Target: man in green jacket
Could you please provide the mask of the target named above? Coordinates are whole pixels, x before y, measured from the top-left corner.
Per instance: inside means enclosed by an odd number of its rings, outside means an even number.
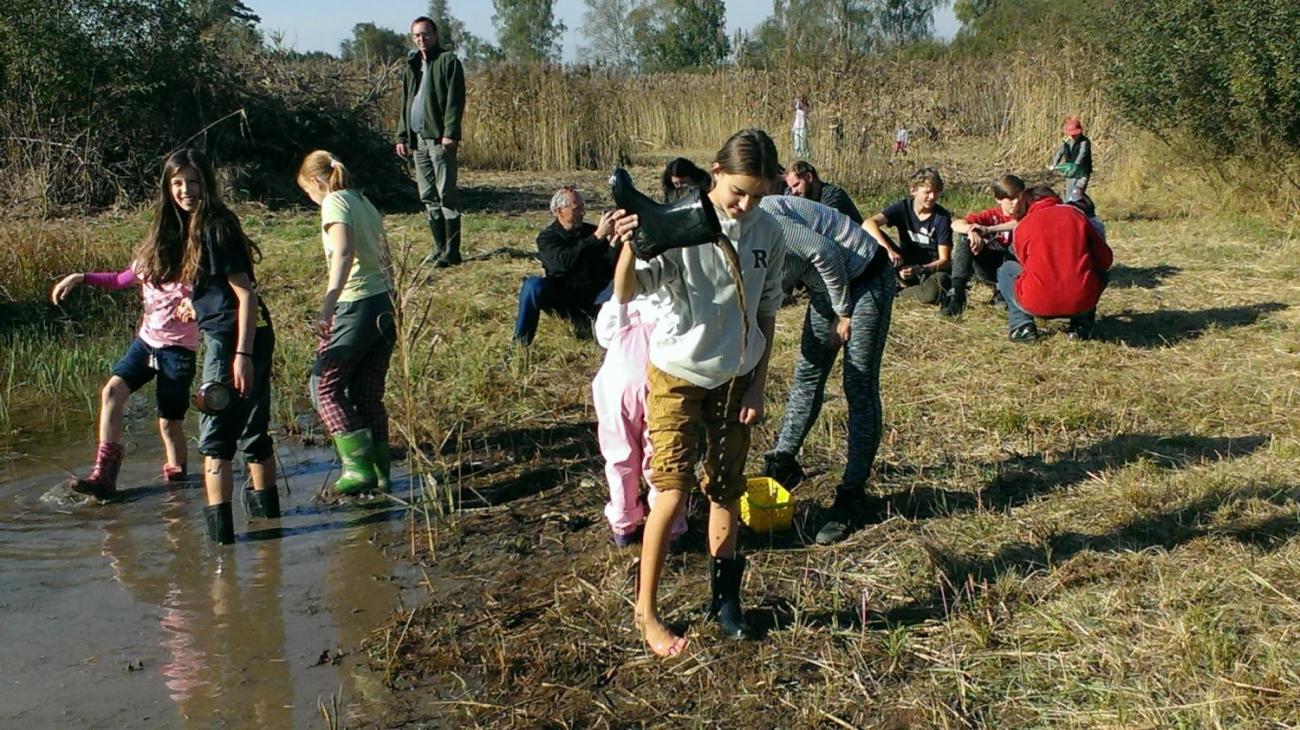
[[[461,223],[457,187],[457,153],[465,100],[464,69],[458,57],[438,44],[437,23],[422,15],[412,22],[411,33],[416,50],[409,54],[403,72],[402,106],[399,119],[396,152],[400,156],[412,155],[415,163],[417,185],[435,243],[434,251],[424,262],[441,268],[461,263],[460,244]]]

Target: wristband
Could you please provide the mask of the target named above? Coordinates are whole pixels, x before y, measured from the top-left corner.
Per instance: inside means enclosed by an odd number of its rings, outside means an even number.
[[[253,354],[248,352],[240,351],[236,351],[235,354],[237,356],[246,356],[252,358]]]

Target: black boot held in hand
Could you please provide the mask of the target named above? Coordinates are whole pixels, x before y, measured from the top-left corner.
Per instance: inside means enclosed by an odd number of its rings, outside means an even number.
[[[245,508],[249,519],[275,519],[281,517],[281,510],[279,502],[277,489],[269,487],[260,491],[251,488],[245,489],[243,493]]]
[[[216,505],[204,507],[204,514],[207,527],[208,537],[212,542],[224,545],[234,544],[233,512],[231,503],[227,502]]]
[[[671,203],[661,204],[636,190],[626,169],[616,168],[610,178],[611,194],[617,207],[638,216],[639,223],[630,245],[638,258],[649,260],[668,250],[713,242],[721,232],[721,226],[712,202],[697,187]]]
[[[717,620],[723,634],[731,638],[742,639],[752,638],[752,631],[745,621],[740,598],[740,591],[746,559],[740,554],[731,559],[711,558],[711,588],[712,598],[709,615]]]

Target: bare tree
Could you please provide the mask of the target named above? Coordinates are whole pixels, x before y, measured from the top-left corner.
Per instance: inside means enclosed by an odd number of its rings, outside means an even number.
[[[582,29],[586,43],[579,48],[578,57],[580,61],[594,65],[630,70],[637,66],[636,46],[633,30],[633,13],[646,4],[646,0],[585,0],[586,8],[583,17]]]

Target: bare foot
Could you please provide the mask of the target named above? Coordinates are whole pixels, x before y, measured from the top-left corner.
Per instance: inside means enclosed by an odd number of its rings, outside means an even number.
[[[647,619],[638,608],[634,614],[637,625],[642,629],[643,638],[653,653],[660,657],[671,658],[678,656],[684,651],[688,643],[686,638],[675,635],[668,626],[663,623],[653,614]]]

